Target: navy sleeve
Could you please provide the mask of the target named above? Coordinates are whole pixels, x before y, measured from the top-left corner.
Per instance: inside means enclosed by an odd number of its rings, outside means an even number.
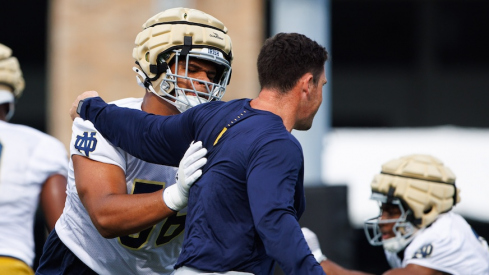
[[[295,207],[296,191],[303,195],[302,177],[302,152],[296,145],[287,140],[277,140],[260,147],[253,155],[248,174],[248,194],[255,227],[265,247],[267,254],[276,260],[286,274],[324,274],[323,270],[312,255],[310,250],[305,240],[299,224]]]
[[[192,135],[191,124],[188,117],[184,116],[183,114],[171,116],[160,116],[151,114],[138,110],[120,107],[112,104],[107,104],[100,97],[86,98],[80,111],[80,117],[91,121],[100,133],[115,146],[119,147],[134,156],[148,162],[173,166],[178,166],[181,159],[192,140]]]

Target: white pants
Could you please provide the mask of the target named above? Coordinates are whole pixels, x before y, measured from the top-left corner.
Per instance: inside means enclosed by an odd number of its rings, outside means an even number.
[[[199,274],[214,275],[253,275],[252,273],[244,272],[233,271],[221,272],[206,272],[193,268],[184,266],[179,268],[174,272],[174,275],[195,275]]]

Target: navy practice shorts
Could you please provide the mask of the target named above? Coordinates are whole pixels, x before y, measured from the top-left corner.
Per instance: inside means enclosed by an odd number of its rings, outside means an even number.
[[[96,275],[96,273],[87,266],[74,254],[69,250],[59,238],[55,230],[52,230],[43,248],[43,253],[41,256],[39,266],[35,274],[38,275],[56,275],[60,274],[75,275]]]

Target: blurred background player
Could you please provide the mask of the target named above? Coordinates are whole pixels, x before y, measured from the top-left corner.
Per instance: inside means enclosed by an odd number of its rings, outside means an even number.
[[[382,165],[381,173],[375,176],[371,184],[372,192],[371,199],[377,201],[380,206],[380,213],[378,217],[370,219],[365,222],[365,231],[367,238],[371,245],[382,245],[388,262],[392,269],[383,274],[397,275],[408,274],[489,274],[489,249],[486,241],[474,231],[465,219],[451,210],[460,200],[460,191],[455,185],[455,176],[451,170],[435,157],[428,155],[409,155],[387,162]],[[330,272],[330,267],[338,266],[328,260],[322,260],[321,265],[328,274],[350,274],[347,269],[342,273]],[[317,236],[305,227],[304,233],[310,245],[317,243]],[[319,245],[312,247],[318,255],[322,255]]]
[[[72,139],[70,146],[72,160],[70,164],[67,205],[61,218],[45,245],[38,274],[63,274],[75,269],[80,274],[170,274],[181,250],[186,214],[187,189],[200,174],[197,170],[206,162],[196,161],[206,153],[199,143],[193,144],[181,164],[178,178],[184,186],[175,184],[176,168],[143,162],[109,143],[94,127],[92,122],[74,119]],[[223,23],[210,15],[195,9],[175,8],[158,13],[143,24],[143,29],[136,37],[133,55],[138,66],[132,69],[137,73],[137,82],[147,90],[143,98],[129,98],[116,101],[117,105],[166,116],[177,114],[203,102],[220,100],[230,79],[232,54],[231,40]]]
[[[0,43],[0,214],[0,274],[33,274],[32,268],[34,264],[35,250],[33,230],[35,216],[39,201],[45,217],[48,229],[52,230],[63,209],[66,196],[67,154],[63,144],[54,138],[33,128],[27,126],[8,123],[14,112],[15,102],[22,94],[24,87],[24,79],[17,59],[11,55],[11,49]]]

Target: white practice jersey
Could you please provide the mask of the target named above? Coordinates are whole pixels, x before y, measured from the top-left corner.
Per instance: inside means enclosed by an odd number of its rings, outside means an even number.
[[[68,177],[67,200],[63,213],[56,225],[56,232],[63,243],[82,261],[93,270],[100,274],[172,274],[173,266],[179,256],[183,239],[183,232],[186,215],[186,209],[146,230],[127,236],[109,239],[102,237],[91,221],[88,213],[81,202],[76,189],[72,161],[70,161]],[[73,124],[73,131],[70,146],[71,155],[81,155],[100,162],[117,165],[124,171],[126,178],[127,193],[132,194],[153,192],[174,184],[177,168],[148,163],[136,158],[117,147],[112,146],[94,127],[91,122],[76,118]],[[119,106],[137,109],[141,109],[142,99],[129,98],[112,102]],[[97,184],[105,184],[101,182]]]
[[[394,268],[405,267],[409,264],[414,264],[456,275],[489,275],[489,251],[486,241],[476,235],[468,223],[460,215],[450,212],[440,215],[432,225],[417,232],[412,242],[405,248],[403,260],[399,259],[397,254],[385,251],[388,263]]]
[[[17,258],[32,266],[35,254],[33,230],[35,215],[38,205],[40,192],[45,181],[54,174],[67,175],[68,156],[64,146],[60,141],[48,135],[30,127],[0,121],[0,255]]]

